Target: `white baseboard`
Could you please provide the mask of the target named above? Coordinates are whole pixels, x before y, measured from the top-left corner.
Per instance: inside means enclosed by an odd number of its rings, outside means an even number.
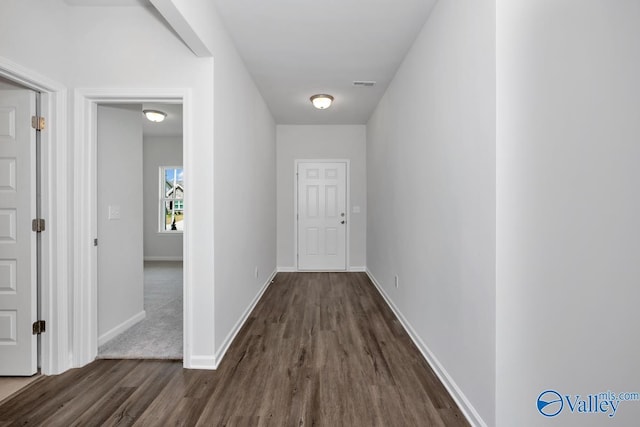
[[[353,267],[349,267],[347,271],[352,272],[366,272],[367,270],[366,266],[351,266]],[[298,272],[297,268],[295,267],[284,267],[280,266],[278,267],[277,268],[277,272]],[[318,271],[319,272],[329,272],[333,270],[308,270],[310,271],[305,270],[304,272]]]
[[[236,323],[223,342],[220,350],[216,353],[214,363],[215,361],[215,370],[222,360],[230,346],[262,296],[272,282],[278,270],[274,270],[253,300],[249,305],[241,317]]]
[[[217,366],[215,357],[209,356],[191,356],[188,361],[185,360],[184,368],[188,369],[216,370]]]
[[[146,317],[146,313],[143,309],[142,311],[133,316],[105,333],[98,338],[98,346],[101,346],[142,320]]]
[[[181,256],[144,256],[144,261],[183,261],[183,257]]]
[[[454,400],[466,418],[472,426],[487,427],[487,425],[459,387],[434,355],[392,301],[370,271],[368,269],[366,272],[372,282],[385,301],[394,313],[414,343],[420,351],[424,358],[431,367]]]

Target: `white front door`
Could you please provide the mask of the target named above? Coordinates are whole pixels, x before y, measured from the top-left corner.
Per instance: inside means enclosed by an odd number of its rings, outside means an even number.
[[[300,162],[297,169],[298,188],[298,270],[327,271],[346,271],[346,207],[347,203],[346,162],[316,162],[312,163]]]
[[[31,230],[31,220],[36,217],[36,192],[35,183],[36,169],[35,154],[36,132],[31,126],[31,116],[35,114],[36,93],[25,89],[0,91],[0,361],[0,375],[9,375],[26,376],[35,374],[37,370],[37,336],[32,334],[32,325],[37,315],[36,233]]]

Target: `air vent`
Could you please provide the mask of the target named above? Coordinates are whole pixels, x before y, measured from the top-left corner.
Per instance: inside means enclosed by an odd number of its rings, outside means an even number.
[[[354,86],[365,87],[371,87],[375,85],[377,83],[374,81],[354,81],[353,84]]]

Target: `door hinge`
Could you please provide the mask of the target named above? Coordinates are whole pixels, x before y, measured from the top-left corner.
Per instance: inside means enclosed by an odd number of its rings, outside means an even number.
[[[41,232],[45,231],[45,220],[43,219],[33,219],[32,222],[32,231],[37,232]]]
[[[36,335],[44,333],[46,329],[46,322],[43,320],[39,320],[35,322],[34,322],[32,326],[33,335]]]
[[[45,118],[41,116],[32,116],[32,128],[33,128],[38,131],[43,131],[45,128]]]
[[[93,242],[93,245],[97,247],[98,245],[98,240],[96,237]]]

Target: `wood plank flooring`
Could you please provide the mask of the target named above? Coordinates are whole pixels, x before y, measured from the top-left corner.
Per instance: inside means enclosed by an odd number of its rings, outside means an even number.
[[[98,360],[83,368],[72,370],[58,376],[46,377],[0,404],[0,426],[29,425],[64,426],[130,426],[184,425],[196,426],[468,426],[466,420],[364,273],[280,273],[258,304],[216,371],[183,370],[180,362],[140,360]]]

